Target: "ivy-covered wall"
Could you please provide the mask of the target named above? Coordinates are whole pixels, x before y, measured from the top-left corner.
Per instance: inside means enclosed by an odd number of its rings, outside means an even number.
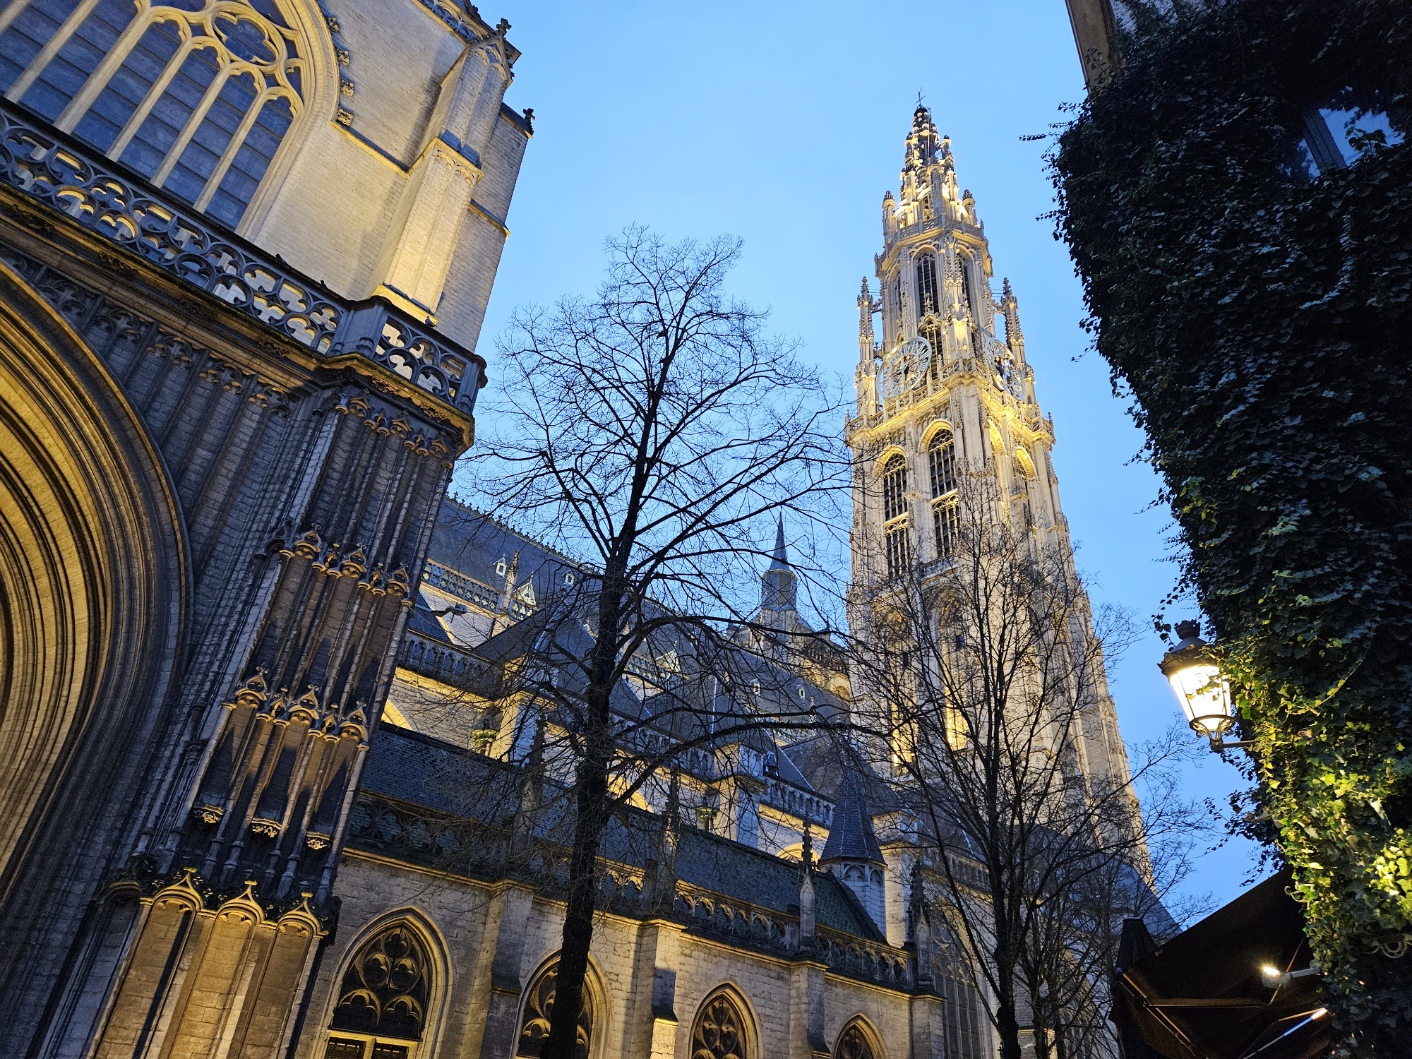
[[[1059,194],[1058,227],[1083,278],[1098,349],[1133,402],[1190,553],[1187,575],[1225,648],[1247,735],[1254,736],[1261,808],[1269,813],[1280,849],[1293,867],[1346,1055],[1412,1055],[1412,667],[1412,144],[1398,144],[1399,132],[1412,136],[1412,5],[1405,0],[1231,0],[1143,21],[1122,43],[1122,63],[1062,134],[1051,159]],[[1336,133],[1353,117],[1351,164],[1317,173],[1305,155],[1308,108],[1330,111]]]

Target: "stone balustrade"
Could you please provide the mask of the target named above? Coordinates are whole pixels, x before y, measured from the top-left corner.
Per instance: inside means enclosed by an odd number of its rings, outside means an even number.
[[[408,381],[462,414],[472,415],[478,390],[485,382],[483,360],[380,299],[352,303],[280,263],[222,227],[206,219],[68,138],[42,128],[14,104],[0,99],[0,179],[10,187],[61,212],[79,224],[323,357],[356,354]]]

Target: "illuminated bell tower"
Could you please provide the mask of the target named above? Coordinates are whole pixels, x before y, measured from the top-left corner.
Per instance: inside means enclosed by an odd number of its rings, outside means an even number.
[[[1036,398],[1014,294],[1006,280],[998,302],[992,292],[993,261],[972,194],[959,189],[949,139],[939,136],[928,109],[919,105],[912,116],[898,194],[886,193],[882,203],[883,252],[875,258],[877,294],[865,278],[859,297],[859,361],[856,373],[857,406],[844,431],[854,457],[852,571],[855,599],[875,598],[879,590],[906,571],[920,571],[924,578],[944,575],[956,545],[963,476],[982,476],[994,485],[985,491],[1020,537],[1070,550],[1050,455],[1054,440],[1052,420],[1043,415]],[[1100,671],[1087,695],[1099,707],[1085,715],[1083,740],[1085,768],[1094,773],[1125,777],[1128,767],[1107,682]]]
[[[1034,393],[1033,374],[1026,361],[1017,303],[1007,279],[998,303],[992,292],[992,260],[971,192],[959,190],[949,138],[939,137],[928,108],[918,105],[907,140],[898,196],[886,192],[882,206],[884,250],[876,259],[877,295],[864,280],[858,302],[860,317],[856,416],[849,418],[845,436],[857,460],[854,485],[853,580],[858,587],[886,580],[917,563],[940,568],[950,556],[957,522],[958,480],[962,473],[992,475],[1017,533],[1067,536],[1050,459],[1053,423],[1042,415]]]

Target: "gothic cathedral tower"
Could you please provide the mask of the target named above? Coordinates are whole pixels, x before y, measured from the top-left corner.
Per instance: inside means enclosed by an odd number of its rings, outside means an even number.
[[[887,191],[882,201],[883,252],[875,258],[878,294],[864,280],[858,302],[860,316],[856,414],[846,425],[845,436],[854,456],[852,570],[854,589],[865,594],[913,569],[928,577],[943,572],[956,544],[964,478],[980,479],[1018,535],[1069,553],[1068,533],[1050,457],[1054,438],[1052,421],[1040,411],[1019,321],[1017,301],[1006,279],[998,303],[992,293],[993,268],[988,243],[970,191],[959,190],[949,138],[939,136],[928,108],[917,106],[906,142],[898,197]],[[1085,733],[1090,767],[1125,776],[1127,767],[1113,704],[1106,686],[1088,689],[1098,708],[1093,729]]]

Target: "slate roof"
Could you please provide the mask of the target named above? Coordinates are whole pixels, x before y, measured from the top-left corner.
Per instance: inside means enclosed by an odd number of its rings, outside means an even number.
[[[873,827],[870,812],[865,805],[860,784],[854,776],[849,775],[834,793],[835,806],[829,834],[820,858],[820,865],[837,860],[860,861],[885,864]]]
[[[496,565],[503,560],[509,566],[519,554],[515,586],[531,580],[537,598],[543,600],[564,589],[564,573],[570,572],[576,580],[582,575],[581,564],[521,534],[486,515],[448,497],[441,502],[427,557],[498,591],[503,590],[506,575],[496,573]]]
[[[431,737],[388,726],[380,728],[370,748],[360,790],[440,812],[503,821],[513,809],[516,793],[515,770]],[[684,882],[783,914],[798,913],[800,865],[684,824],[677,852],[677,876]],[[815,873],[815,915],[819,925],[862,939],[881,941],[883,937],[847,886],[827,873]],[[662,825],[660,816],[631,809],[617,818],[605,837],[604,856],[640,865],[649,845],[643,839]],[[567,837],[569,798],[546,797],[546,810],[535,828],[540,837]]]

